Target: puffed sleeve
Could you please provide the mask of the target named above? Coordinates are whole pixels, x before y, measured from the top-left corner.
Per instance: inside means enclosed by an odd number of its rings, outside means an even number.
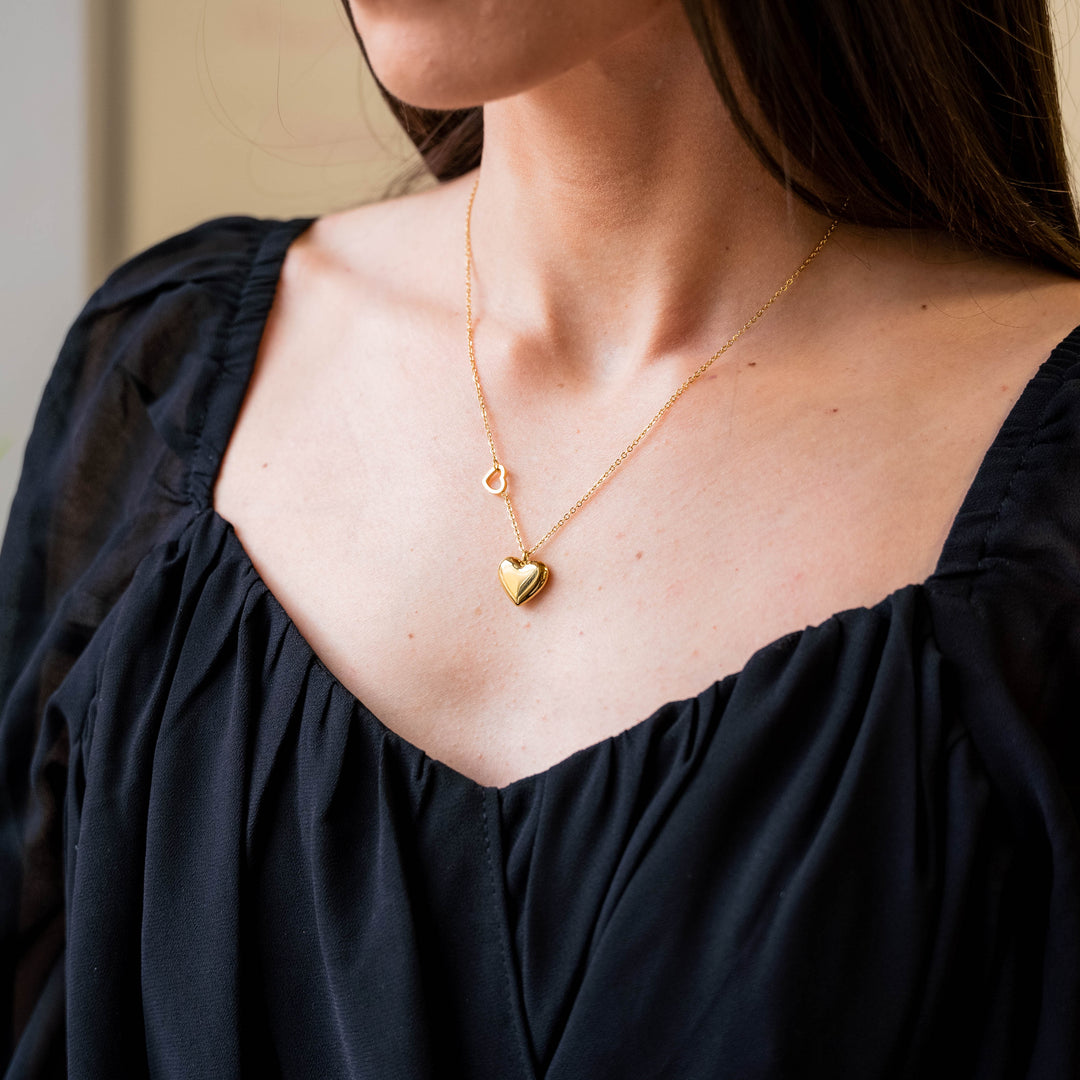
[[[147,551],[181,527],[190,508],[189,486],[201,415],[218,366],[224,362],[229,321],[241,295],[254,250],[269,223],[236,217],[213,220],[157,245],[120,267],[93,295],[69,331],[38,408],[0,555],[0,1073],[9,1078],[64,1076],[65,822],[78,775],[71,767],[72,719],[49,705],[56,690],[69,678],[84,678],[92,689],[93,674],[78,671],[80,660]]]
[[[986,519],[978,559],[980,572],[972,581],[971,600],[993,640],[1001,672],[1021,710],[1045,746],[1072,807],[1075,820],[1080,821],[1080,327],[1054,353],[1036,378],[1038,393],[1030,395],[1031,417],[1013,416],[1016,435],[1003,451],[1012,454],[1010,469],[1001,471],[1001,491]]]

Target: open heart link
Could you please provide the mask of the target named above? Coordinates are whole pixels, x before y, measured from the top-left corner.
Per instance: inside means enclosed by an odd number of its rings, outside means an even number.
[[[504,466],[500,463],[496,463],[483,478],[482,483],[485,489],[490,493],[496,495],[502,495],[506,490],[507,485],[506,472]],[[492,486],[490,482],[493,476],[499,476],[495,486]]]

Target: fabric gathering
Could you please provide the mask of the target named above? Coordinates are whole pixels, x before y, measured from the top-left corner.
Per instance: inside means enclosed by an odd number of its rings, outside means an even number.
[[[431,180],[428,188],[325,214],[215,213],[124,257],[87,292],[40,397],[0,553],[0,1075],[6,1080],[1080,1080],[1080,232],[1066,170],[1045,0],[871,4],[777,0],[560,0],[535,10],[499,0],[433,5],[341,0],[349,33]]]

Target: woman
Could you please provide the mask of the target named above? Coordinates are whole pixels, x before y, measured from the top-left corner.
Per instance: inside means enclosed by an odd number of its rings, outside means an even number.
[[[1080,240],[1064,162],[1044,3],[966,5],[560,0],[550,5],[348,3],[373,70],[443,184],[313,221],[214,220],[140,255],[106,281],[73,327],[41,406],[1,563],[5,1044],[9,1076],[302,1077],[1070,1077],[1080,1075],[1080,897],[1076,709],[1080,652]]]

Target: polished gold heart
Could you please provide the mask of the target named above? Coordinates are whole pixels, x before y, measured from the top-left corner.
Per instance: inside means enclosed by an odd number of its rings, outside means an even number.
[[[499,580],[511,600],[517,605],[521,605],[534,596],[543,588],[549,577],[548,567],[543,563],[509,557],[502,561],[498,570]]]

